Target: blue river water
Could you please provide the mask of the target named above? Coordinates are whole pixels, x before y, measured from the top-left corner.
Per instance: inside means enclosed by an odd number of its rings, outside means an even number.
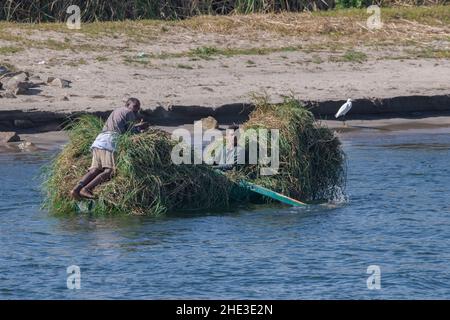
[[[41,197],[37,175],[50,156],[49,152],[0,154],[0,299],[159,299],[163,298],[252,299],[419,299],[450,298],[450,179],[449,164],[450,134],[443,132],[405,132],[368,133],[344,135],[344,144],[348,159],[347,200],[339,203],[313,206],[303,209],[261,207],[256,210],[217,214],[176,215],[157,218],[124,216],[118,217],[90,217],[86,215],[55,217],[40,209]],[[81,273],[81,288],[72,290],[67,287],[67,266],[78,265]],[[371,264],[379,267],[381,289],[368,290],[367,269]]]

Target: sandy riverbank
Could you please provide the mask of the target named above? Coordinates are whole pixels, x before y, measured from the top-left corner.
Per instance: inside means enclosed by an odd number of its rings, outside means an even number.
[[[27,113],[47,112],[58,114],[66,114],[74,112],[96,112],[109,111],[122,104],[122,100],[130,96],[136,96],[142,101],[144,109],[153,110],[160,106],[168,110],[173,106],[195,106],[207,108],[215,108],[229,104],[242,104],[251,103],[251,93],[268,94],[274,103],[280,101],[284,96],[293,94],[303,100],[320,102],[325,101],[353,99],[378,99],[402,96],[430,96],[450,94],[450,60],[434,59],[419,59],[400,61],[395,60],[381,61],[375,60],[364,63],[340,63],[326,62],[319,64],[307,61],[306,54],[297,52],[267,54],[267,56],[240,56],[201,62],[202,68],[194,70],[181,69],[163,65],[154,69],[94,62],[77,68],[32,66],[30,62],[38,58],[29,57],[19,65],[21,69],[32,69],[35,75],[55,75],[72,81],[71,88],[64,89],[47,86],[39,86],[39,94],[28,96],[19,96],[15,99],[0,99],[0,113],[19,111]],[[250,67],[247,63],[250,59],[254,62]],[[22,57],[15,58],[18,63]]]
[[[375,137],[379,135],[397,133],[407,134],[416,133],[428,134],[437,133],[450,133],[450,115],[448,116],[440,116],[424,118],[419,120],[415,119],[396,118],[365,120],[348,120],[344,126],[343,121],[327,120],[321,121],[330,128],[335,130],[342,138],[351,140],[353,136],[364,135],[371,135]],[[68,142],[67,132],[59,130],[40,133],[28,133],[20,134],[21,140],[30,142],[35,146],[31,149],[22,150],[18,147],[20,142],[4,145],[0,145],[0,153],[48,151],[57,150],[61,148],[64,144]],[[157,126],[160,128],[170,132],[179,127],[169,126]],[[182,127],[189,129],[193,128],[193,124],[187,124]],[[226,128],[226,125],[221,125],[220,128]]]
[[[406,116],[419,112],[450,110],[449,5],[427,8],[399,8],[382,10],[383,29],[370,31],[365,25],[367,17],[366,10],[353,10],[312,13],[295,13],[215,17],[203,16],[181,21],[136,21],[83,24],[81,30],[68,30],[64,24],[41,24],[35,25],[0,23],[0,63],[29,72],[37,82],[50,76],[72,81],[69,88],[61,88],[41,83],[27,95],[19,95],[14,99],[0,98],[0,131],[46,126],[38,131],[54,130],[68,116],[79,112],[105,114],[122,104],[127,97],[134,96],[140,98],[149,118],[159,125],[176,125],[188,123],[207,115],[232,119],[252,102],[252,93],[267,94],[273,102],[277,102],[287,95],[292,95],[312,106],[316,104],[319,115],[332,114],[349,97],[355,100],[353,114],[381,114],[394,113],[390,117]]]

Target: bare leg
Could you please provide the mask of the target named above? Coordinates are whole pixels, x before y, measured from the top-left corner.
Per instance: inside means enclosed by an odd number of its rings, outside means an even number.
[[[84,175],[77,186],[73,189],[72,189],[70,193],[72,197],[79,201],[80,198],[80,192],[84,186],[85,186],[89,183],[101,173],[102,173],[102,170],[98,169],[91,169]]]
[[[81,189],[80,194],[82,196],[89,199],[93,199],[94,198],[93,191],[95,187],[111,179],[113,170],[109,168],[105,168],[103,172],[99,174],[91,181]]]

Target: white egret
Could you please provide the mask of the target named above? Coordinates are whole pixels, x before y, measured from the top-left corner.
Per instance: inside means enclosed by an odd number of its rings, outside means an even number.
[[[349,98],[346,103],[343,104],[335,115],[335,118],[343,117],[344,127],[345,125],[345,117],[348,112],[349,112],[352,107],[352,100]]]

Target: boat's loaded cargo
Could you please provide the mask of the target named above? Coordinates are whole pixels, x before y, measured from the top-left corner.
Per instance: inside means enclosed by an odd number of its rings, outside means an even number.
[[[276,174],[268,175],[261,174],[265,164],[240,164],[222,173],[212,166],[205,164],[174,164],[171,158],[171,152],[178,141],[174,141],[168,133],[154,128],[142,134],[125,134],[120,136],[117,143],[116,162],[116,171],[112,180],[98,187],[95,191],[97,198],[91,207],[94,213],[105,214],[122,213],[140,215],[156,215],[168,212],[200,210],[227,210],[255,202],[271,201],[269,198],[251,192],[249,185],[257,185],[304,202],[320,200],[332,200],[341,193],[345,183],[345,160],[339,139],[332,131],[316,122],[312,113],[300,106],[295,99],[287,99],[283,104],[269,104],[266,99],[257,99],[255,109],[242,129],[279,129],[279,167]],[[89,167],[91,160],[90,146],[97,135],[102,129],[103,121],[95,116],[82,116],[68,127],[70,141],[56,157],[45,173],[46,205],[51,212],[60,214],[73,212],[78,204],[70,197],[70,191]]]

